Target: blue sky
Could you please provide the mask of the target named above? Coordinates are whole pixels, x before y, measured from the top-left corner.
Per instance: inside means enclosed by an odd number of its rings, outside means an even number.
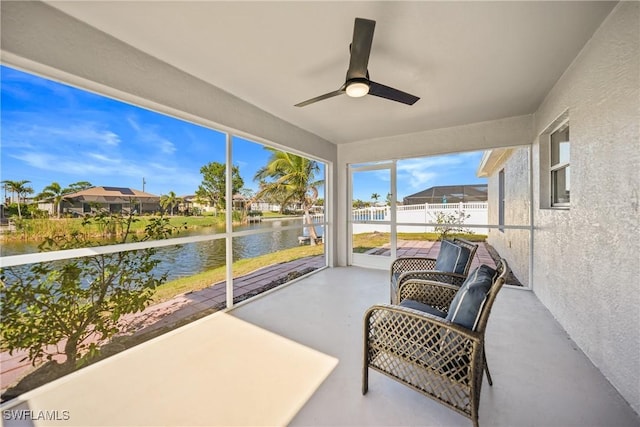
[[[214,161],[225,163],[225,137],[222,133],[32,75],[4,66],[0,66],[1,91],[0,176],[2,180],[28,180],[36,193],[55,181],[65,187],[74,182],[88,181],[97,186],[120,186],[142,190],[142,181],[145,180],[145,191],[159,195],[173,191],[179,196],[193,194],[203,179],[199,171],[204,164]],[[474,175],[482,155],[478,152],[398,161],[398,199],[434,185],[465,184],[485,182]],[[233,163],[239,166],[246,187],[255,190],[258,186],[253,180],[254,173],[268,161],[269,153],[259,144],[234,138]],[[357,183],[356,199],[369,200],[375,191],[385,197],[388,177],[377,173],[367,176],[373,178]]]
[[[405,197],[434,186],[445,185],[464,184],[487,183],[486,179],[479,178],[475,175],[483,153],[479,151],[427,157],[398,160],[396,165],[397,175],[397,188],[398,196],[397,200],[401,201]],[[380,195],[379,201],[384,201],[390,187],[390,179],[389,172],[385,170],[361,172],[354,177],[354,192],[358,198],[364,201],[369,201],[373,193]]]

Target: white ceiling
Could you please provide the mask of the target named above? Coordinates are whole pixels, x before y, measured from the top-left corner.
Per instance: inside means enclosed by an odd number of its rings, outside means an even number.
[[[611,10],[616,2],[376,2],[256,2],[54,1],[48,4],[145,52],[243,99],[268,112],[337,144],[453,126],[533,113],[551,88]],[[355,16],[377,21],[369,65],[370,79],[422,97],[415,105],[410,106],[371,96],[358,99],[340,96],[301,108],[293,107],[296,103],[337,89],[344,83]]]

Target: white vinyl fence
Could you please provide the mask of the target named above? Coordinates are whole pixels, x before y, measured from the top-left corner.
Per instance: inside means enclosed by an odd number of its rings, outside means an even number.
[[[397,231],[409,233],[434,232],[434,225],[426,225],[437,223],[438,214],[452,214],[459,218],[463,228],[468,225],[488,225],[488,202],[460,203],[447,203],[398,206],[396,214]],[[380,221],[390,221],[390,206],[379,206],[352,210],[353,234],[377,231],[382,232],[390,232],[389,224],[375,224]],[[487,234],[489,229],[481,227],[468,227],[474,234]],[[404,223],[421,224],[425,225],[400,225]],[[366,224],[355,222],[367,222]]]

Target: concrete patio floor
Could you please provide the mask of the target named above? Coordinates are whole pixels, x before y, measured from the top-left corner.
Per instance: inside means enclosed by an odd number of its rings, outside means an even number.
[[[70,410],[73,419],[53,425],[233,425],[250,425],[335,426],[471,426],[468,419],[376,372],[370,374],[369,394],[361,395],[362,339],[362,315],[370,305],[386,301],[388,297],[388,273],[382,270],[344,267],[326,269],[249,301],[226,313],[220,312],[185,326],[25,394],[1,409]],[[577,347],[531,291],[505,287],[498,296],[487,331],[487,353],[494,381],[494,387],[483,386],[480,409],[480,425],[485,426],[639,426],[640,418]],[[19,425],[5,419],[5,426]]]
[[[169,330],[175,326],[221,309],[226,306],[226,281],[221,281],[201,290],[178,295],[166,301],[148,307],[143,311],[125,317],[128,333],[150,333],[157,330]],[[289,262],[270,265],[234,279],[234,296],[238,301],[261,292],[266,285],[286,278],[289,274],[324,267],[324,254],[300,259]],[[26,358],[26,352],[16,352],[12,355],[3,351],[0,355],[0,388],[3,392],[34,368]],[[436,258],[440,247],[440,241],[398,240],[397,256],[416,256]],[[485,244],[480,243],[472,264],[472,269],[481,264],[496,266]],[[388,256],[389,248],[383,249],[383,256]],[[60,361],[65,360],[61,355],[55,358]]]
[[[399,426],[410,425],[433,426],[472,426],[469,420],[420,394],[376,372],[371,372],[368,395],[361,395],[362,343],[362,315],[369,306],[388,300],[388,272],[350,267],[324,270],[279,291],[233,310],[231,314],[256,325],[337,358],[338,366],[291,422],[291,426]],[[640,418],[575,344],[531,291],[509,287],[499,293],[489,322],[486,340],[488,359],[494,381],[493,388],[484,381],[480,409],[480,426],[538,426],[553,427],[640,426]]]

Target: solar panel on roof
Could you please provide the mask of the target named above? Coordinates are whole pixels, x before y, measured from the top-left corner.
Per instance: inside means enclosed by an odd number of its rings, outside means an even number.
[[[110,191],[119,192],[120,194],[127,195],[135,195],[135,194],[130,188],[116,187],[103,187],[106,191]]]

